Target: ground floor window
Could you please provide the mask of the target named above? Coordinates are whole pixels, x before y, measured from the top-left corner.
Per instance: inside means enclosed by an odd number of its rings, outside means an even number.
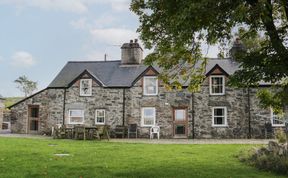
[[[74,110],[69,110],[69,124],[83,124],[84,122],[84,110],[72,109]]]
[[[156,122],[155,123],[156,117],[156,109],[153,107],[143,107],[142,109],[141,116],[142,114],[141,119],[141,125],[144,126],[154,126]]]
[[[282,118],[282,117],[277,115],[273,110],[272,108],[271,110],[271,120],[272,126],[277,126],[275,127],[280,126],[285,126],[284,122],[284,118]]]
[[[103,109],[99,109],[95,111],[95,124],[105,124],[105,110]]]
[[[227,126],[227,108],[225,107],[213,107],[212,110],[212,126],[216,126],[214,127],[221,126]]]

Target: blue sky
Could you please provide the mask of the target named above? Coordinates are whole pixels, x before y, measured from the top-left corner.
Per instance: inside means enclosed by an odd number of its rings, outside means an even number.
[[[45,89],[68,60],[103,60],[105,52],[108,56],[108,60],[116,60],[120,59],[120,45],[132,39],[138,38],[136,31],[139,24],[137,16],[129,11],[130,0],[0,0],[0,21],[1,25],[0,32],[0,94],[6,97],[11,96],[24,96],[16,87],[13,81],[21,75],[25,75],[30,79],[38,82],[38,90]],[[217,47],[209,47],[209,56],[214,58],[217,53]],[[144,49],[146,54],[150,52]]]

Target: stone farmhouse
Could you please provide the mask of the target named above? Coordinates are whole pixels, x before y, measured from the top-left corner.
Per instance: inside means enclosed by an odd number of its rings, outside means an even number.
[[[272,123],[273,129],[285,126],[283,122],[275,115],[271,109],[260,109],[259,101],[256,97],[256,92],[261,88],[271,87],[267,84],[261,84],[259,88],[244,88],[240,89],[232,88],[226,85],[230,75],[238,69],[239,65],[231,59],[209,59],[206,69],[206,78],[199,93],[190,93],[184,84],[182,91],[167,91],[161,82],[157,79],[160,69],[154,66],[145,66],[142,62],[142,49],[137,42],[132,40],[121,47],[121,60],[109,61],[69,61],[47,88],[32,95],[11,106],[11,130],[15,133],[28,133],[47,134],[51,133],[51,128],[57,124],[72,126],[76,124],[95,125],[110,125],[112,134],[116,125],[138,124],[138,137],[149,138],[149,128],[154,125],[161,126],[160,138],[263,138],[265,134],[265,123]]]

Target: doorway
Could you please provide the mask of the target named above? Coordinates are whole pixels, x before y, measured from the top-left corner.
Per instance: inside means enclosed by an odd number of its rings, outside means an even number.
[[[173,130],[174,138],[187,138],[188,121],[187,118],[187,108],[174,108],[173,111]]]
[[[38,133],[39,129],[40,120],[39,113],[39,106],[37,105],[31,105],[29,106],[28,107],[28,133]]]

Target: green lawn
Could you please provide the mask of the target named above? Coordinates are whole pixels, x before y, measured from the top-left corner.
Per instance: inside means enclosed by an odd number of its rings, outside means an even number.
[[[0,178],[18,177],[16,178],[25,177],[29,178],[36,177],[48,177],[59,178],[63,177],[72,178],[115,177],[163,177],[167,178],[170,177],[174,178],[195,177],[219,177],[223,178],[234,177],[243,177],[247,178],[254,177],[278,177],[275,174],[264,172],[248,166],[238,161],[235,155],[242,149],[246,149],[254,145],[165,145],[145,144],[111,143],[104,141],[85,141],[63,140],[37,139],[11,138],[0,138]],[[63,157],[58,157],[54,155],[56,153],[67,153],[71,156]]]

